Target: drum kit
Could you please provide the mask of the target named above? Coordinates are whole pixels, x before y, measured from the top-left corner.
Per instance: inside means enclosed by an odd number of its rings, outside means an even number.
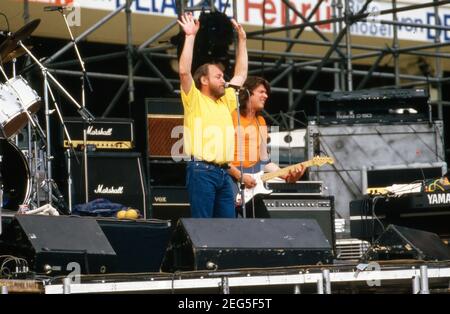
[[[64,200],[51,176],[52,160],[50,144],[50,129],[49,124],[51,111],[49,109],[49,94],[67,137],[70,143],[70,137],[66,128],[49,82],[50,81],[75,104],[80,115],[89,123],[94,119],[91,113],[84,107],[84,98],[82,107],[48,71],[48,70],[31,52],[32,47],[24,45],[23,41],[27,39],[39,25],[41,20],[37,19],[27,24],[14,33],[8,33],[7,37],[0,45],[0,75],[4,77],[4,82],[0,84],[0,184],[0,208],[11,210],[17,210],[20,205],[26,204],[31,209],[40,207],[43,194],[46,204],[55,203],[62,214],[69,214],[70,208],[63,206]],[[27,56],[39,66],[43,76],[45,93],[43,101],[24,77],[16,74],[15,65],[16,59],[23,56]],[[28,148],[25,152],[20,149],[14,139],[28,124]],[[44,132],[36,115],[44,103],[45,107],[46,127]],[[13,74],[11,78],[7,76],[4,66],[11,61]]]

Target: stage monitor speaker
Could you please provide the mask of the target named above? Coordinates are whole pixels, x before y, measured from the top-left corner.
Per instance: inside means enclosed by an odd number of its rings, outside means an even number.
[[[146,183],[139,153],[118,153],[96,152],[90,152],[87,157],[88,173],[88,201],[92,201],[95,199],[104,198],[116,203],[139,210],[143,218],[147,218],[147,206]],[[73,204],[85,203],[86,199],[84,169],[83,159],[81,154],[77,154],[80,164],[77,164],[73,157],[71,162],[73,189]]]
[[[170,237],[172,229],[169,221],[159,220],[120,220],[108,218],[96,218],[97,222],[106,236],[117,255],[117,264],[114,270],[118,273],[130,273],[159,272],[160,268]]]
[[[0,255],[12,255],[26,259],[31,270],[40,274],[46,274],[54,276],[68,274],[78,271],[83,274],[99,274],[113,272],[116,265],[116,254],[102,230],[94,218],[84,217],[56,216],[28,215],[16,215],[14,219],[4,232],[1,243]]]
[[[207,270],[249,268],[278,267],[286,266],[326,264],[332,263],[333,257],[332,245],[326,238],[317,222],[310,219],[222,219],[218,218],[208,219],[182,218],[179,222],[166,252],[161,269],[167,272],[197,270]]]
[[[415,229],[394,225],[389,225],[387,228],[375,242],[367,251],[362,258],[368,260],[387,260],[406,259],[429,260],[447,261],[450,260],[450,249],[442,241],[437,234]]]

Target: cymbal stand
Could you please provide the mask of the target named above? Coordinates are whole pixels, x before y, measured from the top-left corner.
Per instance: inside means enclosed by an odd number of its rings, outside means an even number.
[[[16,64],[17,60],[18,59],[14,58],[12,60],[12,77],[15,78],[16,76]],[[16,146],[19,146],[19,137],[17,134],[15,137],[15,142]]]
[[[70,94],[58,81],[48,70],[32,53],[23,43],[22,41],[18,41],[18,43],[30,56],[33,60],[40,68],[42,73],[46,73],[47,77],[52,81],[65,96],[74,104],[77,109],[77,111],[80,115],[85,121],[91,121],[95,120],[95,118],[86,108],[81,106]]]
[[[52,200],[52,190],[53,182],[51,170],[51,166],[53,157],[51,156],[50,125],[50,121],[49,117],[50,115],[49,106],[49,102],[48,93],[50,89],[49,79],[55,84],[62,93],[66,95],[77,108],[80,115],[84,120],[89,122],[94,120],[94,116],[84,107],[80,106],[78,103],[67,91],[56,79],[48,70],[32,53],[23,43],[22,41],[18,41],[18,43],[28,54],[33,60],[40,68],[44,78],[44,90],[45,110],[47,126],[47,179],[46,181],[49,204],[51,204]],[[58,107],[55,101],[55,107]]]
[[[69,149],[67,150],[72,150],[74,153],[73,143],[73,142],[67,128],[63,118],[57,102],[53,92],[47,80],[44,79],[46,89],[49,93],[51,98],[56,112],[60,122],[63,128],[64,133],[66,136],[68,143]],[[49,126],[50,124],[49,117],[52,113],[46,107],[46,115],[47,125]],[[71,213],[71,196],[69,193],[69,210]],[[55,185],[53,180],[51,180],[50,185],[52,185],[57,189],[56,185]],[[57,192],[58,198],[61,198],[59,191],[55,191]],[[50,135],[49,129],[47,131],[47,137],[51,136]],[[50,145],[48,143],[47,146],[47,153],[48,153]],[[48,163],[48,167],[52,166]],[[60,199],[60,201],[64,201],[62,200]],[[48,110],[48,115],[47,113]]]

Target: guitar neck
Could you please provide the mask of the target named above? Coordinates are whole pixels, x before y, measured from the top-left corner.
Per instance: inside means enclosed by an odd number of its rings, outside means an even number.
[[[313,161],[309,160],[310,161],[307,161],[289,166],[282,169],[280,169],[274,172],[267,173],[261,176],[261,178],[263,182],[267,181],[276,177],[287,175],[290,171],[295,169],[299,167],[300,165],[306,168],[311,166],[314,164]]]

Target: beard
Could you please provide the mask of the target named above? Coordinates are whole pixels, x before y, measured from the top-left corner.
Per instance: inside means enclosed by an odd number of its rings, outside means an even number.
[[[210,86],[210,91],[212,95],[218,99],[224,96],[225,94],[225,90],[224,86],[214,86],[216,87]]]

